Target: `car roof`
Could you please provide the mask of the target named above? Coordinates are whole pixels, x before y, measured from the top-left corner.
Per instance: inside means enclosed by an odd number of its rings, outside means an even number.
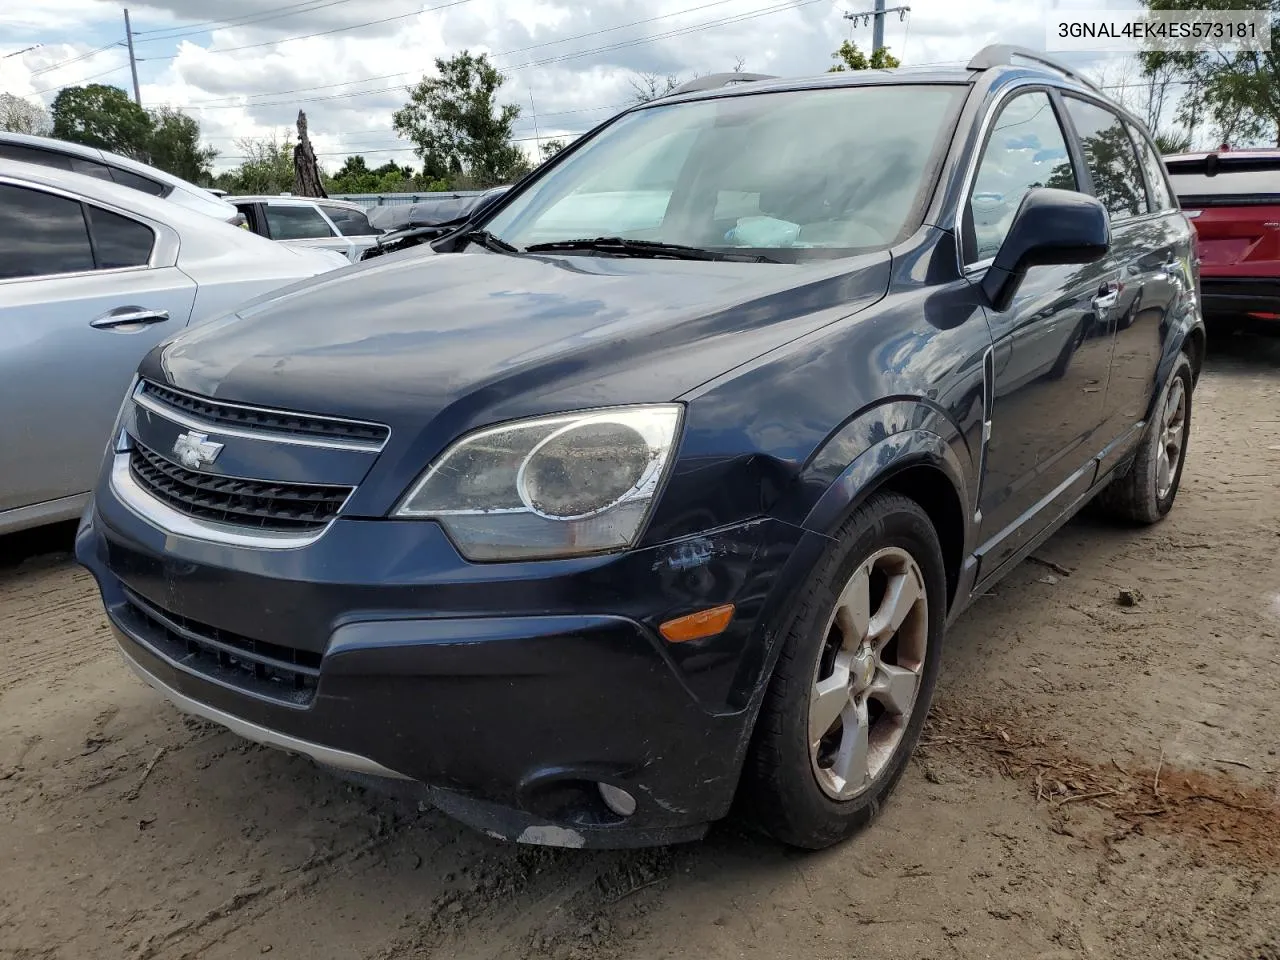
[[[102,162],[176,188],[192,191],[208,192],[196,185],[157,168],[125,156],[96,148],[58,139],[18,133],[0,132],[0,141],[12,143]]]
[[[796,78],[759,77],[741,74],[722,74],[696,80],[668,95],[630,108],[627,113],[673,103],[790,91],[882,85],[925,84],[954,84],[972,87],[981,84],[990,90],[1016,80],[1031,79],[1067,92],[1104,101],[1111,109],[1149,137],[1151,133],[1146,123],[1071,66],[1040,52],[1012,45],[996,44],[984,48],[970,60],[882,69],[848,70]]]
[[[157,221],[201,225],[212,219],[206,214],[138,190],[85,174],[34,164],[0,158],[0,176],[67,191],[91,200],[97,200]]]

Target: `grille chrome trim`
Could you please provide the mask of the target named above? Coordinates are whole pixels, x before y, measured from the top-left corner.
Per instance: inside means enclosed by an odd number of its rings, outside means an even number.
[[[168,386],[154,385],[161,389],[199,403],[273,416],[302,418],[319,422],[343,423],[386,430],[384,438],[379,441],[320,437],[271,429],[253,429],[242,426],[234,426],[223,421],[201,418],[163,402],[148,393],[149,381],[139,380],[132,397],[134,404],[156,415],[190,429],[246,439],[339,450],[380,453],[390,439],[390,428],[383,425],[324,415],[303,414],[201,397]]]
[[[121,503],[138,517],[168,534],[240,547],[264,549],[296,549],[314,544],[327,530],[333,521],[305,534],[271,531],[254,531],[250,528],[241,527],[193,518],[152,497],[134,478],[130,467],[131,451],[114,453],[109,481],[112,492]]]

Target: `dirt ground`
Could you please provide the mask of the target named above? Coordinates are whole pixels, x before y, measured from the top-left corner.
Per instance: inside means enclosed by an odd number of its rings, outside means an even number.
[[[184,719],[126,671],[112,649],[90,578],[70,561],[68,529],[0,541],[0,958],[43,958],[414,958],[931,958],[1280,960],[1280,341],[1241,338],[1211,356],[1196,396],[1190,458],[1177,506],[1168,521],[1147,530],[1117,529],[1090,517],[1073,522],[966,614],[952,634],[938,702],[920,755],[877,824],[839,849],[806,856],[720,826],[705,842],[653,852],[592,853],[503,846],[442,817],[341,784],[301,760],[248,744],[216,728]]]

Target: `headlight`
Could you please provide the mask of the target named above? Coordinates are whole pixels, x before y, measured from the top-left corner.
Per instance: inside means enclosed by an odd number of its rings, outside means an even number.
[[[440,520],[468,560],[501,560],[564,557],[623,549],[633,544],[652,506],[655,495],[671,461],[683,409],[675,404],[618,408],[530,419],[476,432],[454,443],[426,472],[395,509],[396,516]]]

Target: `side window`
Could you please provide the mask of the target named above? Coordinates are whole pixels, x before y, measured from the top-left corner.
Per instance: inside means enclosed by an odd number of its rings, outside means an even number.
[[[327,238],[334,235],[329,225],[315,207],[300,205],[267,204],[265,208],[267,223],[273,240],[289,240]]]
[[[105,164],[79,157],[69,156],[70,169],[74,172],[110,182],[112,178],[109,168]]]
[[[115,183],[138,190],[153,196],[165,196],[168,191],[166,185],[134,173],[115,167],[110,167],[110,175]]]
[[[1127,125],[1133,140],[1137,145],[1139,157],[1147,176],[1149,208],[1152,212],[1176,209],[1177,205],[1173,198],[1166,174],[1163,162],[1157,154],[1152,144],[1141,132],[1130,125]]]
[[[1120,118],[1109,110],[1073,97],[1064,97],[1068,112],[1080,138],[1085,158],[1094,183],[1094,193],[1107,209],[1114,221],[1137,216],[1145,212],[1143,180],[1135,148]]]
[[[1003,106],[992,127],[977,170],[965,218],[966,262],[973,263],[993,257],[1003,242],[1022,199],[1032,188],[1042,187],[1077,190],[1077,180],[1064,136],[1049,95],[1041,90],[1015,96]]]
[[[86,204],[98,269],[112,269],[147,265],[150,259],[155,240],[153,230],[141,223],[96,207],[90,204]]]
[[[94,270],[94,258],[81,204],[77,201],[21,187],[0,184],[0,279],[44,276]]]
[[[64,170],[71,170],[70,160],[67,156],[40,149],[12,143],[0,143],[0,158],[39,165]]]
[[[343,237],[364,236],[378,233],[370,224],[367,216],[363,212],[342,207],[322,205],[323,211],[327,214]]]

